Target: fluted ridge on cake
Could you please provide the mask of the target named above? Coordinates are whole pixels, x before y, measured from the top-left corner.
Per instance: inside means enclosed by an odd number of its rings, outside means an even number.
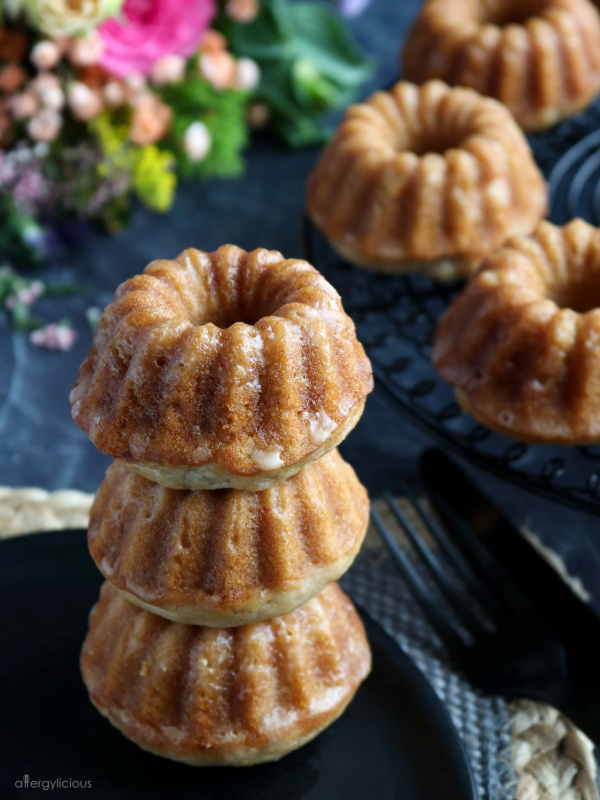
[[[483,256],[503,242],[509,234],[529,232],[546,212],[547,190],[525,138],[505,107],[466,88],[451,88],[439,81],[431,81],[420,87],[401,81],[388,92],[378,91],[366,101],[350,107],[335,134],[325,148],[307,184],[307,210],[314,222],[345,257],[363,266],[396,272],[421,271],[443,280],[473,272]]]
[[[264,622],[224,630],[177,624],[135,607],[106,582],[90,617],[90,628],[81,655],[82,674],[93,703],[117,727],[140,746],[156,754],[192,764],[247,764],[276,759],[310,740],[342,712],[370,669],[370,653],[362,624],[352,604],[335,583],[330,585],[319,595],[291,614]]]
[[[434,365],[442,377],[454,386],[461,405],[486,425],[521,440],[565,444],[588,444],[600,440],[600,292],[600,230],[581,220],[575,220],[561,228],[543,221],[531,236],[515,237],[488,258],[443,315],[436,330],[433,353]]]
[[[149,469],[148,476],[160,480],[159,470],[197,468],[209,482],[193,484],[189,488],[228,486],[231,476],[242,478],[294,469],[338,444],[359,417],[372,383],[370,363],[356,338],[354,324],[343,311],[339,295],[316,270],[305,261],[285,258],[278,252],[259,249],[249,253],[228,244],[211,254],[189,248],[173,261],[154,261],[141,273],[122,284],[101,318],[90,353],[83,364],[71,395],[73,418],[98,448],[109,455]],[[165,484],[184,489],[176,480]]]
[[[600,91],[600,16],[596,7],[587,0],[446,0],[426,0],[407,38],[403,55],[404,75],[418,84],[437,77],[453,85],[469,86],[482,94],[495,97],[507,106],[524,129],[533,131],[547,128],[585,108]]]
[[[88,540],[91,555],[104,576],[133,602],[175,621],[222,627],[238,625],[287,613],[315,595],[349,568],[363,541],[368,523],[368,496],[352,469],[335,449],[289,478],[260,493],[230,489],[189,491],[169,490],[147,480],[118,462],[109,467],[91,510]]]

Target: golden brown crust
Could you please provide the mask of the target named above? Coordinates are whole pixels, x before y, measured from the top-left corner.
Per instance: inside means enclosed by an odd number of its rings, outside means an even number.
[[[434,339],[433,362],[440,375],[454,386],[460,404],[485,425],[522,441],[573,445],[600,442],[600,291],[600,231],[581,220],[575,220],[561,228],[542,221],[532,235],[511,238],[505,246],[488,257],[441,318]]]
[[[121,462],[144,477],[167,488],[191,490],[209,490],[229,488],[248,491],[262,491],[291,477],[307,465],[321,458],[343,441],[358,422],[363,413],[365,402],[361,401],[345,420],[338,425],[331,436],[316,450],[293,464],[253,475],[236,475],[212,463],[198,467],[177,467],[143,463]]]
[[[334,583],[306,604],[287,616],[255,624],[222,630],[168,622],[129,603],[107,582],[90,617],[90,625],[81,656],[82,674],[92,702],[119,729],[140,746],[162,756],[192,764],[248,764],[277,759],[310,739],[340,715],[370,670],[370,652],[362,623],[350,601]]]
[[[600,15],[590,0],[426,0],[408,36],[403,56],[404,75],[418,84],[431,79],[441,79],[450,84],[470,87],[483,94],[497,98],[509,108],[521,126],[530,131],[545,129],[584,108],[600,91]]]
[[[221,627],[238,625],[287,613],[319,593],[328,583],[339,578],[351,564],[365,536],[368,523],[368,496],[352,469],[336,451],[332,451],[291,478],[259,493],[234,490],[182,491],[166,489],[139,476],[118,462],[110,466],[91,509],[88,538],[90,553],[103,575],[130,599],[172,620]]]
[[[356,263],[401,273],[412,267],[449,280],[473,271],[484,256],[512,234],[529,232],[545,214],[547,202],[546,184],[535,164],[525,138],[504,106],[467,89],[450,87],[436,80],[419,87],[401,81],[389,92],[377,92],[365,102],[351,107],[332,140],[327,145],[307,184],[307,211],[335,248]]]
[[[115,458],[138,463],[156,463],[166,466],[196,467],[211,464],[235,475],[254,475],[289,466],[315,452],[358,407],[372,388],[371,366],[335,291],[308,262],[284,258],[280,253],[260,249],[249,253],[227,244],[210,255],[190,248],[173,261],[153,261],[142,273],[121,285],[101,318],[91,351],[81,368],[71,396],[73,418],[99,449]]]

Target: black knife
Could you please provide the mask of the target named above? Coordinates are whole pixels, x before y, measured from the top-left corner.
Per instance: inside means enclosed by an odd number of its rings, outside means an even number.
[[[426,492],[449,530],[455,530],[461,522],[474,531],[560,635],[566,652],[569,673],[575,685],[596,699],[600,698],[600,658],[598,646],[600,639],[600,618],[591,607],[576,595],[558,573],[500,509],[482,492],[455,462],[439,450],[429,449],[420,457],[419,468]]]

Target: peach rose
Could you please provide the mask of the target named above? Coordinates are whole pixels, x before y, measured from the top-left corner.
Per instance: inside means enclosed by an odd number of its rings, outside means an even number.
[[[201,76],[217,90],[225,89],[234,83],[236,76],[236,67],[235,62],[231,54],[226,51],[220,52],[203,52],[200,56],[198,62],[198,69]]]
[[[142,97],[134,108],[130,129],[130,140],[137,145],[141,145],[155,143],[164,137],[169,130],[172,119],[172,110],[155,95],[149,94]]]

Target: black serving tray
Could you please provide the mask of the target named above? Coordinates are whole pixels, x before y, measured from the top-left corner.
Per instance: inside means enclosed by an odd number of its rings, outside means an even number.
[[[417,275],[398,276],[375,273],[353,266],[336,253],[312,223],[305,217],[303,238],[306,258],[317,267],[340,292],[346,309],[356,323],[358,335],[372,361],[377,384],[395,408],[440,445],[486,470],[525,489],[583,511],[600,515],[600,446],[575,448],[523,444],[489,430],[478,423],[457,405],[452,388],[437,376],[431,362],[431,342],[438,318],[461,287],[461,283],[441,284]],[[550,183],[550,219],[562,225],[576,215],[600,226],[600,104],[596,103],[579,115],[548,132],[529,137],[535,157]]]

